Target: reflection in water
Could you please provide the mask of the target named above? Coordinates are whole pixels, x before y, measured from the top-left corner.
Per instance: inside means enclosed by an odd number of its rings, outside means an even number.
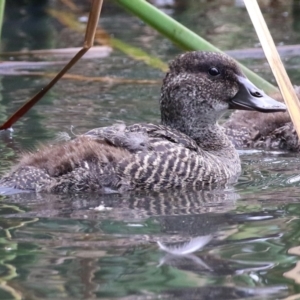
[[[182,256],[189,255],[201,249],[202,248],[212,240],[212,236],[211,235],[207,235],[207,236],[196,237],[191,239],[190,241],[182,244],[178,246],[177,244],[174,248],[174,246],[167,246],[163,244],[159,241],[157,242],[160,249],[168,253],[172,256]]]
[[[124,221],[131,220],[141,220],[150,216],[173,216],[196,215],[200,213],[219,213],[234,209],[236,201],[239,197],[237,193],[232,189],[222,190],[207,190],[193,191],[181,190],[177,190],[168,190],[164,192],[156,192],[146,191],[126,193],[121,195],[117,194],[105,195],[98,196],[97,194],[65,195],[25,193],[11,195],[9,199],[14,203],[28,206],[28,207],[34,210],[24,215],[25,216],[52,217],[88,218],[89,220],[107,218]]]
[[[172,297],[170,299],[189,299],[194,300],[198,299],[203,300],[211,300],[220,299],[224,300],[245,299],[259,300],[260,299],[272,299],[280,299],[277,297],[283,297],[288,294],[284,287],[279,286],[267,288],[239,288],[229,287],[208,286],[203,288],[181,289],[175,289],[165,294]]]
[[[181,191],[158,193],[133,193],[122,196],[118,195],[112,195],[105,197],[93,196],[39,195],[32,193],[9,195],[9,205],[3,205],[1,212],[5,216],[4,223],[0,226],[9,232],[9,238],[13,240],[16,245],[25,244],[35,251],[31,254],[35,257],[33,265],[28,258],[25,264],[19,261],[16,275],[30,265],[30,270],[23,279],[21,285],[13,285],[16,290],[23,293],[29,298],[39,295],[44,297],[54,293],[58,298],[65,294],[78,298],[124,296],[129,293],[140,294],[140,290],[147,289],[153,296],[160,291],[165,289],[160,282],[167,280],[166,287],[174,289],[182,275],[182,270],[172,279],[177,272],[175,266],[166,271],[166,266],[158,267],[161,255],[157,247],[152,245],[152,241],[187,241],[191,235],[207,231],[212,232],[216,230],[223,217],[218,218],[218,213],[227,211],[235,207],[235,202],[238,196],[233,190],[221,191],[213,191],[187,192]],[[168,231],[176,224],[176,216],[184,218],[181,233],[169,235]],[[184,280],[179,286],[194,286],[198,280]],[[207,222],[210,215],[201,215],[205,212],[216,217],[211,220],[209,227]],[[107,208],[101,211],[92,209],[101,206]],[[42,255],[42,249],[46,249],[47,255]],[[193,227],[196,221],[198,223],[197,228]],[[165,292],[166,296],[173,293]],[[202,259],[193,257],[198,261]],[[100,282],[105,282],[104,287]],[[72,286],[77,289],[67,288]],[[154,290],[151,286],[157,286]]]
[[[282,224],[278,217],[283,215],[270,210],[267,213],[271,218],[263,218],[265,213],[233,213],[239,196],[234,190],[227,190],[188,192],[179,191],[160,193],[130,193],[126,195],[109,195],[102,197],[95,195],[70,196],[27,193],[12,195],[3,199],[0,212],[4,217],[1,226],[8,234],[4,240],[5,247],[11,248],[12,241],[16,246],[13,258],[8,256],[3,261],[9,261],[12,268],[16,264],[16,275],[10,278],[10,287],[27,298],[54,296],[58,298],[66,296],[73,298],[112,297],[125,297],[133,294],[143,299],[155,298],[159,295],[164,298],[183,299],[190,295],[188,299],[234,299],[262,297],[272,300],[274,295],[288,296],[286,284],[270,283],[266,286],[262,284],[266,271],[276,268],[278,260],[285,261],[290,267],[292,262],[284,255],[279,255],[285,245],[280,245],[282,227],[270,232],[275,223]],[[183,245],[183,249],[194,248],[196,244],[204,247],[186,255],[165,254],[158,250],[157,241],[171,249],[177,249]],[[258,225],[264,226],[265,232],[260,230],[252,231]],[[204,241],[195,236],[212,235]],[[245,281],[256,288],[247,288],[243,286]],[[22,280],[12,280],[17,274]],[[256,253],[260,253],[259,260]]]

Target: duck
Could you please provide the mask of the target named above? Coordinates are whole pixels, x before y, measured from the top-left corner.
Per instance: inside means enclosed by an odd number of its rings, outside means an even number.
[[[286,106],[267,95],[248,80],[234,60],[225,54],[199,51],[192,51],[177,56],[169,65],[169,69],[164,78],[162,84],[160,102],[161,124],[140,123],[131,125],[119,124],[101,128],[95,128],[70,140],[58,144],[41,146],[38,151],[24,154],[17,165],[0,180],[0,186],[29,191],[55,193],[70,193],[93,192],[102,194],[113,193],[121,193],[134,190],[159,190],[188,187],[199,190],[207,186],[236,181],[241,171],[240,158],[234,146],[218,122],[222,115],[231,109],[246,110],[253,110],[267,113],[272,112],[282,112],[286,110]]]
[[[242,110],[233,112],[227,120],[222,124],[225,129],[225,132],[237,149],[248,149],[246,148],[269,150],[299,152],[300,150],[300,144],[298,136],[290,117],[289,113],[287,112],[270,113],[266,115],[263,115],[256,111],[240,111]],[[276,93],[271,97],[283,103],[283,99],[280,93]],[[294,86],[298,99],[300,99],[300,86]]]

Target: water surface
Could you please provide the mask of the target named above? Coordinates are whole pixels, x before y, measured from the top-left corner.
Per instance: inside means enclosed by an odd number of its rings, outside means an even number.
[[[25,193],[0,197],[0,299],[263,299],[300,299],[299,259],[300,251],[300,222],[299,181],[300,157],[295,153],[240,150],[243,172],[237,184],[224,190],[144,192],[105,196],[93,195],[69,196]],[[51,141],[59,131],[67,131],[70,135],[84,132],[95,127],[106,126],[122,119],[130,124],[136,122],[159,122],[158,102],[162,72],[130,57],[115,49],[105,58],[83,60],[71,70],[72,74],[94,77],[108,76],[129,79],[145,79],[158,81],[151,84],[130,83],[109,83],[63,79],[23,118],[14,127],[14,132],[0,135],[0,173],[7,171],[20,153],[38,147],[39,143]],[[81,46],[83,36],[64,26],[51,15],[49,9],[70,13],[59,1],[11,1],[7,2],[6,18],[3,30],[2,51],[13,51]],[[239,1],[169,1],[170,5],[162,9],[224,50],[256,47],[258,42],[245,10],[237,5]],[[100,24],[108,33],[119,39],[167,62],[180,52],[175,46],[138,20],[111,3],[105,2]],[[46,84],[50,78],[26,74],[34,71],[45,72],[57,72],[61,67],[56,56],[39,57],[10,55],[2,60],[50,61],[56,63],[46,67],[24,68],[12,74],[1,73],[0,121],[2,122],[23,103]],[[300,37],[297,1],[272,1],[272,6],[264,4],[263,10],[277,44],[299,44]],[[177,248],[198,237],[211,235],[212,240],[200,250],[185,256],[172,255],[160,250],[157,242]],[[268,67],[263,59],[242,61],[269,80],[273,80]],[[299,84],[299,57],[285,58],[285,62],[294,84]],[[78,18],[86,16],[89,7],[78,0],[79,12],[74,15]]]

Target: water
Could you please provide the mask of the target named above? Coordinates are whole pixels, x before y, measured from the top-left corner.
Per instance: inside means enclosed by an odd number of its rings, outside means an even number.
[[[144,192],[121,195],[100,196],[96,195],[69,196],[63,195],[36,195],[29,192],[0,197],[0,299],[249,299],[300,299],[299,257],[300,253],[299,155],[290,153],[255,151],[240,151],[243,173],[236,185],[225,190],[199,191],[170,191],[162,193]],[[115,50],[107,58],[82,60],[71,72],[86,76],[116,76],[121,78],[159,80],[153,84],[127,83],[108,83],[77,80],[61,80],[50,93],[15,125],[13,133],[0,134],[0,172],[7,171],[21,152],[38,147],[39,143],[52,140],[59,131],[81,133],[95,127],[106,126],[120,120],[130,123],[143,121],[159,122],[158,102],[162,72]],[[82,34],[76,33],[62,25],[50,15],[48,8],[69,12],[59,1],[11,1],[8,2],[1,46],[3,51],[78,46],[82,45]],[[169,1],[170,5],[164,10],[223,49],[252,48],[258,43],[244,9],[233,5],[233,1]],[[106,1],[101,19],[103,28],[122,41],[141,48],[150,54],[167,61],[180,52],[176,47],[139,21]],[[17,75],[1,75],[1,94],[0,121],[2,122],[24,102],[48,82],[48,77],[23,74],[17,69]],[[263,7],[265,16],[277,43],[299,44],[300,34],[297,1],[277,1],[277,5]],[[169,254],[159,249],[158,242],[177,248],[198,237],[211,235],[212,240],[196,252],[182,256]],[[299,84],[299,57],[284,60],[294,84]],[[263,60],[242,61],[272,81],[272,77]],[[66,60],[49,55],[43,58],[11,56],[3,60],[54,61]],[[57,72],[62,65],[54,64],[49,67],[23,68],[22,72]],[[82,17],[86,15],[88,7],[78,1],[80,12],[75,16]]]

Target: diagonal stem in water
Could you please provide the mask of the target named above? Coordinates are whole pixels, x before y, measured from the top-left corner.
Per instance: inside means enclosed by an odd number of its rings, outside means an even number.
[[[0,128],[0,130],[8,129],[17,121],[32,107],[51,89],[70,68],[93,46],[96,30],[98,23],[103,2],[103,0],[93,0],[90,12],[87,26],[85,35],[85,39],[83,47],[55,77],[54,77],[50,83],[29,100],[10,117]]]

